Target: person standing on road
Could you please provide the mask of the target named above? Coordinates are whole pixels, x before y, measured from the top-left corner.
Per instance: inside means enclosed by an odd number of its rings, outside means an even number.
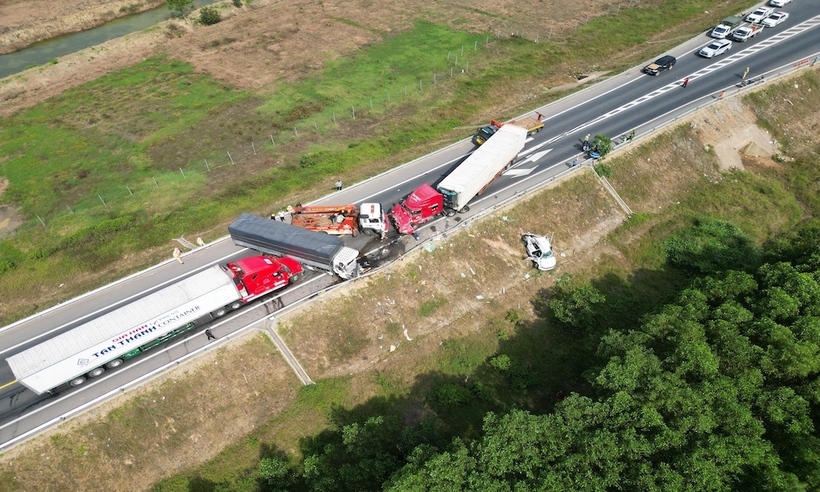
[[[690,77],[687,77],[683,80],[682,87],[685,88],[689,85],[688,84],[690,79],[688,78]]]
[[[338,192],[342,190],[342,181],[343,180],[339,179],[335,181],[335,186]]]
[[[216,340],[216,338],[213,334],[210,329],[206,329],[205,332],[206,336],[208,341],[212,340]]]
[[[744,71],[742,75],[742,78],[744,81],[750,71],[750,67],[747,66]]]
[[[181,257],[181,250],[180,252],[179,248],[175,248],[172,254],[175,259],[181,264],[184,264],[184,262]]]

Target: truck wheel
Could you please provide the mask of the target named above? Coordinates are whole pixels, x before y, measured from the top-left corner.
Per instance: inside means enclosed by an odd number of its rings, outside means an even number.
[[[445,209],[445,215],[448,217],[452,217],[456,215],[456,211],[448,208],[449,209]]]
[[[459,209],[459,213],[464,213],[469,212],[470,208],[470,207],[465,205],[460,211]]]
[[[104,365],[109,369],[112,369],[118,367],[124,363],[124,360],[119,358],[108,362]]]
[[[227,312],[228,311],[226,307],[223,307],[212,313],[212,315],[214,318],[218,318],[224,316]]]
[[[235,301],[235,302],[231,304],[230,309],[233,310],[239,309],[244,304],[240,301]]]
[[[100,366],[94,369],[93,369],[86,374],[90,378],[95,378],[102,375],[105,371],[105,367]]]
[[[297,274],[290,276],[289,284],[293,284],[299,281],[300,277],[298,274]]]
[[[364,228],[363,231],[365,235],[370,236],[372,235],[374,231],[373,230],[368,228]]]
[[[84,376],[80,376],[73,379],[69,382],[69,386],[74,387],[78,386],[82,384],[86,381],[86,377]]]

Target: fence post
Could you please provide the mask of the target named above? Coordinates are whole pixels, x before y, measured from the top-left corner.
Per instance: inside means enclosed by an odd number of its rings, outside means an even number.
[[[254,142],[253,141],[251,142],[253,154],[256,155],[256,151]]]
[[[158,187],[158,183],[155,177],[152,176],[152,178],[154,182],[156,187]]]
[[[132,191],[128,185],[126,185],[127,190],[128,190],[130,195],[133,196],[133,192]]]
[[[107,207],[107,205],[103,198],[98,194],[98,197],[105,207]]]
[[[46,225],[42,218],[37,214],[37,217],[38,219],[41,223],[43,227],[46,227]]]
[[[66,205],[66,207],[72,215],[74,213],[73,210],[69,207],[71,206]]]
[[[204,160],[206,167],[207,171],[210,172],[210,168],[208,163],[207,160],[208,159],[204,159]]]
[[[275,146],[275,142],[273,137],[271,133],[269,136],[273,146]]]
[[[184,172],[182,168],[180,167],[179,169],[184,179],[186,177]]]
[[[227,157],[228,155],[230,162],[231,160],[231,164],[235,164],[234,160],[232,158],[232,156],[231,156],[229,151],[226,151]]]

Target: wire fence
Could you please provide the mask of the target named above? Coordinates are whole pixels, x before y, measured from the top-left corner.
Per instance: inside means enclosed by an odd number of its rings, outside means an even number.
[[[483,42],[476,41],[471,45],[464,45],[447,51],[448,69],[431,71],[429,77],[417,79],[417,83],[385,84],[386,90],[377,95],[360,98],[346,110],[315,115],[285,131],[272,129],[267,135],[258,135],[243,143],[238,143],[221,153],[212,152],[197,158],[186,166],[178,168],[178,174],[168,172],[130,183],[125,183],[85,197],[73,205],[65,205],[65,209],[45,216],[37,215],[14,227],[8,222],[0,227],[0,238],[7,240],[36,228],[59,228],[69,223],[77,213],[109,209],[137,195],[149,201],[152,193],[172,193],[181,187],[179,182],[194,179],[209,180],[215,171],[224,168],[241,166],[262,154],[268,154],[278,146],[292,142],[307,134],[319,134],[337,128],[339,124],[363,118],[383,115],[388,111],[434,90],[440,85],[469,73],[471,56],[498,38],[486,35]],[[696,101],[683,113],[678,112],[674,118],[668,121],[661,121],[661,117],[635,130],[639,132],[632,139],[618,138],[612,139],[617,147],[626,143],[633,145],[657,130],[707,105],[754,87],[765,81],[771,81],[800,69],[814,66],[818,61],[818,53],[742,82],[715,95]]]
[[[413,83],[397,83],[386,80],[376,85],[386,88],[379,93],[357,99],[347,107],[323,112],[309,117],[286,129],[272,127],[268,133],[258,135],[218,152],[207,152],[191,161],[187,165],[178,167],[178,173],[162,171],[148,178],[141,178],[132,182],[109,187],[102,191],[89,195],[59,211],[46,215],[38,214],[15,227],[7,223],[0,228],[0,237],[7,240],[36,228],[59,228],[69,223],[77,214],[112,209],[135,197],[143,201],[150,201],[153,193],[167,194],[183,189],[190,179],[208,180],[217,175],[217,171],[232,168],[241,169],[243,165],[270,154],[279,147],[304,137],[318,135],[338,129],[340,125],[363,119],[383,116],[404,104],[432,96],[437,89],[458,78],[471,72],[471,57],[497,39],[488,35],[481,41],[476,40],[471,44],[458,46],[443,52],[447,67],[431,70],[429,76],[417,78]]]

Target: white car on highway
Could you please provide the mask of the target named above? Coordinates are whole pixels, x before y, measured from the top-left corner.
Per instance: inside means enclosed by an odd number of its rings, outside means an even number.
[[[791,2],[791,0],[770,0],[769,3],[770,6],[775,7],[781,8],[783,7],[787,4]]]
[[[751,13],[746,16],[744,20],[750,23],[759,23],[773,13],[775,9],[764,7],[759,7]]]
[[[725,39],[717,40],[710,43],[699,51],[698,54],[699,55],[706,58],[711,58],[718,55],[722,54],[730,50],[732,45],[732,41]]]
[[[779,11],[775,12],[760,22],[765,27],[774,27],[785,21],[789,16],[789,14],[785,12]]]

